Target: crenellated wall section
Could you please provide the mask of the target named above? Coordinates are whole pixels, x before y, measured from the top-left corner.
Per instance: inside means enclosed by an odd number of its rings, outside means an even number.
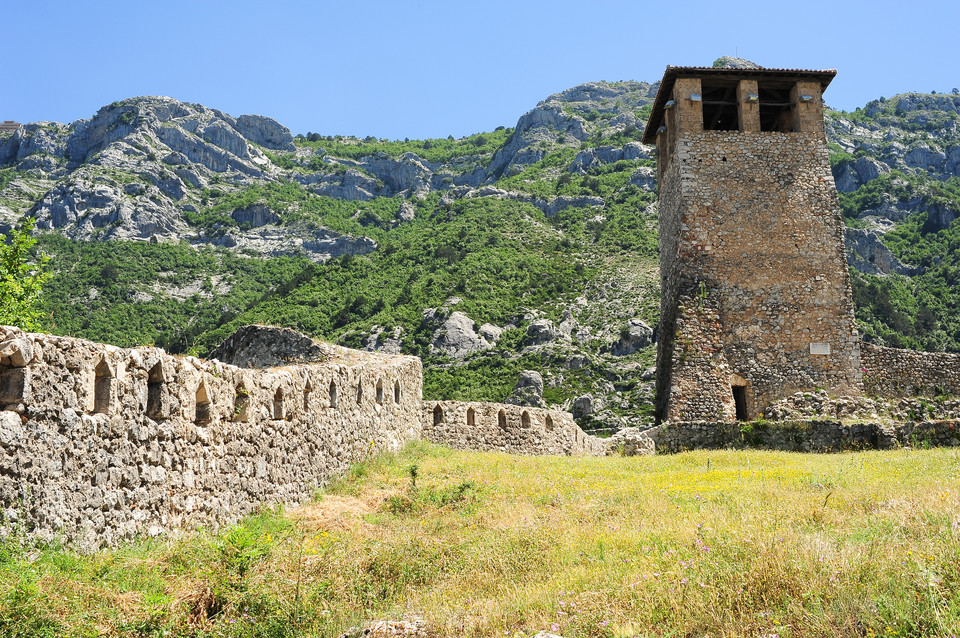
[[[585,434],[566,412],[491,403],[429,402],[422,401],[422,367],[419,358],[368,353],[317,342],[292,330],[247,325],[225,341],[210,360],[170,355],[153,347],[121,348],[72,338],[26,333],[0,326],[0,532],[16,528],[42,538],[59,538],[89,549],[142,535],[159,535],[177,530],[230,524],[264,504],[296,504],[309,499],[330,479],[370,456],[421,438],[462,449],[493,450],[522,454],[606,454],[605,442]]]
[[[56,535],[90,548],[143,534],[155,535],[181,528],[214,527],[234,521],[265,503],[299,503],[312,497],[317,488],[358,461],[421,437],[422,370],[419,358],[362,353],[327,345],[326,361],[259,369],[240,368],[215,361],[169,355],[154,347],[123,349],[82,340],[0,328],[0,494],[5,522],[49,538]]]
[[[537,455],[606,455],[606,445],[604,441],[582,431],[568,412],[513,405],[483,402],[425,401],[423,405],[422,422],[424,437],[429,441],[459,449],[506,452],[514,454]]]

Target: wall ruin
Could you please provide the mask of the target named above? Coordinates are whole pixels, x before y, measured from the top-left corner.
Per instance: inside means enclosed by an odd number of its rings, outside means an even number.
[[[684,422],[664,424],[647,431],[646,435],[653,439],[658,453],[676,453],[697,449],[763,449],[796,452],[839,452],[919,446],[960,446],[960,421],[953,420],[910,422],[892,424],[870,423],[844,423],[836,420],[810,419],[812,420],[744,423],[718,422]]]
[[[888,398],[947,395],[960,396],[960,354],[923,352],[884,347],[864,342],[861,346],[861,360],[864,390],[867,395]]]
[[[513,454],[536,455],[606,455],[606,442],[583,432],[568,412],[513,405],[482,402],[424,401],[422,423],[424,437],[432,442],[458,449],[485,451],[500,451]]]
[[[250,370],[214,361],[168,355],[156,348],[118,348],[77,339],[27,333],[0,327],[0,502],[6,523],[48,538],[57,535],[88,548],[144,534],[155,535],[182,528],[213,527],[235,521],[265,503],[298,503],[311,498],[317,488],[358,461],[421,437],[422,370],[419,358],[361,353],[327,345],[330,362]]]
[[[214,354],[233,363],[169,355],[154,347],[120,348],[72,338],[26,333],[0,326],[0,530],[18,528],[45,539],[56,537],[89,549],[146,534],[153,536],[181,529],[227,525],[265,504],[302,502],[314,496],[316,490],[360,460],[422,438],[461,449],[494,450],[522,454],[606,454],[605,442],[583,433],[567,412],[490,403],[430,402],[422,401],[422,367],[419,358],[368,353],[316,342],[292,330],[247,325],[224,342]]]

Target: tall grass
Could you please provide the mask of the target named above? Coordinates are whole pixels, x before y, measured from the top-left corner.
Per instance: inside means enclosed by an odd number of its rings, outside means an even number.
[[[79,556],[63,549],[21,547],[8,540],[0,554],[0,635],[333,636],[372,620],[414,614],[424,618],[436,636],[526,636],[546,629],[565,636],[949,636],[960,632],[960,453],[949,449],[813,455],[767,452],[700,452],[653,458],[536,458],[461,452],[419,444],[359,468],[309,506],[287,513],[266,513],[227,530]]]

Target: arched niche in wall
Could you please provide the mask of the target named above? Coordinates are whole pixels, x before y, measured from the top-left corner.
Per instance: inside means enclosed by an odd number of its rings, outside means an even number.
[[[308,377],[306,380],[303,392],[303,410],[305,413],[310,411],[310,406],[311,396],[313,391],[313,387]]]
[[[398,379],[394,384],[394,388],[393,392],[394,396],[394,402],[398,404],[401,402],[401,387]]]
[[[329,404],[331,408],[336,408],[338,405],[338,391],[336,383],[334,380],[331,380],[329,387]]]
[[[284,418],[283,389],[278,387],[273,398],[272,415],[274,420],[281,420]]]
[[[547,431],[552,431],[554,428],[554,423],[552,418],[549,414],[545,416],[545,427]]]
[[[476,425],[476,421],[475,410],[472,406],[467,410],[466,417],[466,422],[467,426],[471,426],[471,427]]]
[[[507,420],[506,413],[504,409],[500,409],[498,413],[498,426],[502,429],[507,429]]]
[[[356,393],[356,403],[360,406],[362,403],[363,396],[362,379],[360,379],[357,384]]]
[[[436,405],[433,411],[433,424],[438,425],[444,422],[444,414],[442,409],[440,405]]]
[[[234,421],[244,422],[248,420],[249,405],[250,399],[249,391],[246,389],[245,385],[241,383],[236,387],[235,391],[233,417]]]
[[[530,427],[531,423],[531,419],[529,414],[526,410],[521,413],[521,428],[526,429]]]
[[[196,425],[207,425],[211,420],[211,403],[209,397],[207,388],[205,383],[201,382],[198,386],[195,395],[195,416],[194,421]]]
[[[382,379],[378,379],[376,384],[375,391],[376,403],[382,405],[384,401],[383,383]]]
[[[113,372],[105,358],[102,358],[95,368],[94,397],[94,413],[100,413],[105,414],[110,412],[114,397]]]
[[[166,380],[164,369],[161,361],[159,361],[148,371],[147,384],[147,416],[152,419],[160,419],[166,416],[163,409],[163,385]]]
[[[6,405],[20,403],[24,398],[26,379],[26,375],[25,368],[19,367],[0,365],[0,405]]]

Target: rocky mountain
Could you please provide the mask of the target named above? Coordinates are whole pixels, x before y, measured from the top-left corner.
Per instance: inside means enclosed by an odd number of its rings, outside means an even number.
[[[655,168],[649,149],[638,142],[657,84],[593,82],[551,95],[509,127],[461,138],[394,141],[308,134],[295,136],[273,119],[255,115],[232,116],[203,106],[160,97],[134,98],[107,106],[87,121],[30,124],[0,135],[0,228],[34,215],[58,274],[46,290],[52,330],[121,344],[154,343],[174,351],[207,352],[240,323],[282,324],[353,347],[418,354],[426,361],[425,391],[430,398],[505,399],[562,406],[575,411],[581,423],[616,428],[644,422],[650,415],[658,306]],[[960,350],[960,302],[953,277],[960,279],[960,231],[953,223],[960,210],[960,144],[957,140],[958,95],[905,95],[874,101],[853,113],[829,112],[827,123],[833,169],[848,225],[847,238],[858,316],[865,338],[910,347]],[[750,64],[740,59],[720,60],[728,66]]]
[[[650,85],[634,83],[598,83],[585,84],[549,98],[521,118],[505,143],[491,152],[480,135],[464,141],[460,148],[437,162],[411,151],[394,154],[377,147],[376,140],[330,139],[328,145],[295,145],[289,130],[270,118],[257,115],[234,117],[217,110],[162,97],[131,98],[102,108],[92,118],[67,125],[47,122],[25,125],[0,139],[0,163],[13,171],[0,195],[0,228],[7,227],[25,214],[35,216],[40,230],[54,230],[75,240],[186,241],[254,251],[262,255],[304,254],[318,262],[344,254],[367,254],[377,247],[369,238],[346,236],[296,223],[291,206],[263,199],[218,212],[218,220],[203,220],[205,209],[218,208],[211,199],[241,193],[255,185],[285,183],[299,187],[303,194],[359,202],[404,195],[422,199],[433,191],[453,191],[452,197],[524,198],[549,213],[585,201],[542,199],[492,188],[476,191],[506,172],[516,174],[558,148],[578,148],[593,134],[639,126],[634,111],[650,101]],[[627,158],[648,157],[638,144],[626,150]],[[578,170],[598,160],[588,154],[578,158]],[[401,222],[410,207],[399,206],[395,217]],[[599,120],[598,109],[612,117]]]
[[[827,134],[831,149],[831,164],[848,227],[846,233],[848,260],[854,269],[853,285],[858,321],[865,338],[899,347],[957,351],[960,347],[960,325],[957,321],[960,299],[955,271],[960,264],[958,229],[953,223],[960,214],[960,90],[949,94],[904,94],[872,101],[851,113],[831,111],[827,116]]]

